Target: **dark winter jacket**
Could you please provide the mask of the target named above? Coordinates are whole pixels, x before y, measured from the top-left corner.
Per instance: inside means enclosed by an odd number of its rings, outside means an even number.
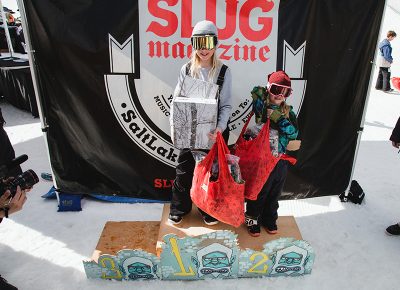
[[[390,140],[396,143],[400,143],[400,116],[399,118],[394,129],[393,128],[392,134],[390,138]]]
[[[298,133],[297,120],[296,116],[291,107],[289,114],[289,118],[284,117],[280,112],[279,106],[273,105],[269,105],[268,109],[269,108],[274,110],[270,117],[271,121],[271,128],[278,130],[279,134],[279,144],[278,153],[285,153],[287,145],[288,145],[289,141],[294,140],[297,138]]]

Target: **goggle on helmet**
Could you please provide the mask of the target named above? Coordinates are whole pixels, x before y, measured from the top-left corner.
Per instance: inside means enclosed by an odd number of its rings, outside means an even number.
[[[272,83],[267,85],[267,88],[270,94],[277,96],[283,96],[285,99],[290,96],[292,92],[292,88],[288,86],[286,86],[279,84]]]
[[[215,35],[210,35],[194,35],[191,37],[191,41],[192,47],[196,50],[206,49],[207,50],[211,50],[215,48],[218,42],[217,36]]]

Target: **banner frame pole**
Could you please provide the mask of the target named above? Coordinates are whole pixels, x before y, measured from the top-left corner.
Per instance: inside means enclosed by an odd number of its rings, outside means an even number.
[[[35,51],[32,46],[32,44],[29,29],[29,25],[27,20],[25,7],[24,4],[24,0],[16,0],[20,11],[21,19],[21,24],[23,28],[24,33],[26,42],[26,51],[28,55],[29,63],[33,85],[34,90],[38,109],[39,116],[41,124],[41,129],[43,133],[43,136],[45,140],[45,145],[47,150],[47,154],[50,166],[51,173],[53,177],[53,183],[55,188],[58,188],[54,177],[54,173],[51,164],[51,158],[48,143],[47,134],[49,126],[47,123],[42,104],[42,100],[40,92],[38,78],[36,70],[35,57],[34,55]],[[58,191],[57,193],[57,198],[59,201]]]
[[[5,14],[3,5],[2,0],[0,0],[0,5],[1,13],[3,21],[3,24],[5,32],[7,43],[9,49],[10,57],[13,58],[13,55],[14,51],[12,45],[11,39],[8,28],[7,19]]]
[[[385,13],[386,13],[387,1],[388,0],[385,0],[384,7],[381,20],[379,32],[375,49],[374,58],[371,62],[371,67],[372,65],[371,71],[368,89],[363,111],[362,117],[359,128],[357,132],[358,135],[354,158],[351,172],[349,180],[348,185],[345,191],[345,197],[347,197],[349,193],[352,179],[354,174],[356,164],[360,145],[361,141],[361,137],[364,129],[366,114],[367,109],[370,96],[370,93],[373,80],[374,73],[376,69],[377,49],[376,49],[378,46],[380,41],[379,36],[381,35],[382,29],[382,25]]]

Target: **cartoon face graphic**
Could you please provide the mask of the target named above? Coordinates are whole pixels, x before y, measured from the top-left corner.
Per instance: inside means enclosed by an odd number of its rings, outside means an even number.
[[[198,270],[198,276],[201,277],[205,275],[210,275],[215,278],[219,276],[229,276],[235,257],[236,256],[232,256],[233,250],[223,245],[215,243],[203,248],[197,252],[197,258],[193,257],[192,258],[193,263],[197,266]]]
[[[278,263],[280,264],[278,265],[284,265],[289,266],[296,265],[300,265],[303,256],[300,254],[294,252],[290,252],[290,253],[282,255]]]
[[[136,280],[139,279],[152,279],[157,278],[156,273],[156,266],[154,266],[151,260],[145,258],[139,257],[131,257],[126,259],[123,263],[123,269],[127,277],[126,279]]]
[[[226,254],[218,251],[216,251],[203,256],[202,259],[203,265],[208,267],[215,268],[225,267],[229,266],[229,260]]]
[[[128,269],[129,273],[134,274],[139,274],[139,275],[143,274],[147,274],[151,273],[151,267],[148,265],[138,262],[137,262],[130,265],[128,265]]]
[[[291,274],[297,275],[304,274],[305,268],[304,270],[304,265],[307,255],[307,250],[294,245],[287,248],[277,251],[273,258],[274,264],[272,268],[271,275],[293,275]]]

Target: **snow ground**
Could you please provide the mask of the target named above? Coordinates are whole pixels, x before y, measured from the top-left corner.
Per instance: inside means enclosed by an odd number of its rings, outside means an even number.
[[[400,254],[400,237],[387,236],[384,231],[387,226],[400,220],[400,155],[391,145],[388,139],[400,113],[400,93],[388,94],[373,89],[377,73],[376,69],[371,82],[372,86],[365,121],[365,126],[360,145],[353,178],[360,183],[366,194],[363,204],[341,203],[336,195],[302,200],[281,201],[279,215],[294,215],[303,237],[315,249],[316,257],[311,275],[294,278],[275,278],[180,282],[162,281],[118,282],[86,279],[82,261],[90,257],[95,248],[104,224],[108,221],[149,220],[160,220],[162,204],[116,204],[87,199],[82,200],[83,212],[58,212],[55,200],[45,200],[41,197],[53,184],[42,180],[28,194],[28,200],[23,210],[0,224],[0,274],[20,289],[42,290],[85,289],[157,289],[162,288],[166,290],[215,288],[232,290],[253,288],[266,289],[399,289],[397,280]],[[0,103],[7,123],[5,128],[14,146],[17,155],[26,154],[30,157],[23,165],[23,170],[32,169],[38,173],[50,171],[46,147],[40,128],[40,121],[32,117],[30,113],[21,111],[5,103]],[[397,0],[389,0],[380,39],[391,29],[400,33],[400,5]],[[400,36],[392,42],[394,60],[400,60]],[[400,76],[400,65],[397,61],[392,68],[392,76]]]

